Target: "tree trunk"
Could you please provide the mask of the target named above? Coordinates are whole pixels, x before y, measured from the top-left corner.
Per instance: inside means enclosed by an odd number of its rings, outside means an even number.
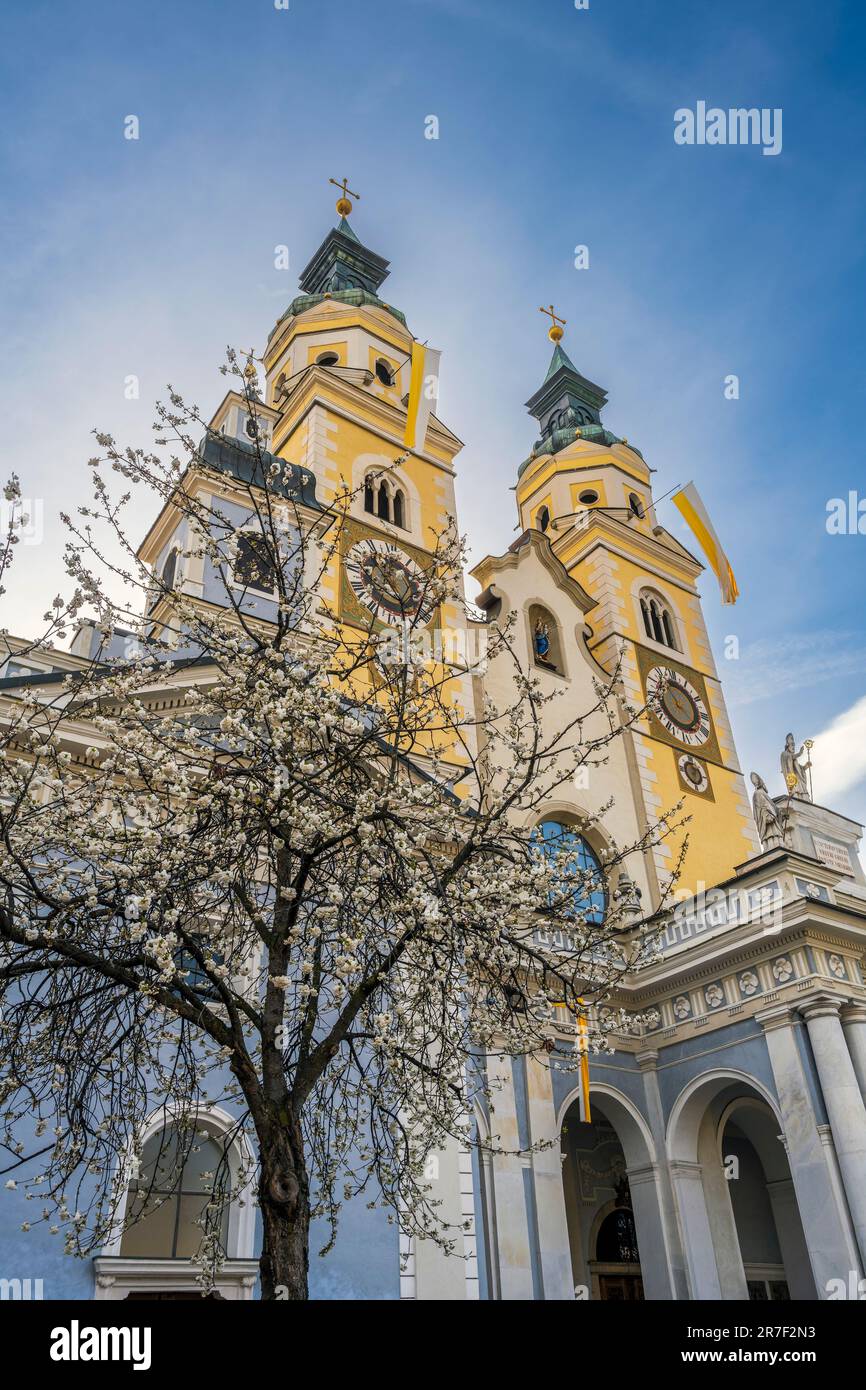
[[[304,1300],[308,1299],[309,1226],[310,1216],[309,1189],[300,1126],[283,1110],[279,1117],[262,1121],[256,1125],[260,1146],[259,1200],[263,1226],[263,1244],[260,1260],[262,1300]]]

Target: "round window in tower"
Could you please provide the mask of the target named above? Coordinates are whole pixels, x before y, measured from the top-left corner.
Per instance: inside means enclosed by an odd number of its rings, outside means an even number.
[[[375,364],[375,373],[378,380],[384,385],[388,387],[393,387],[394,383],[394,378],[392,370],[387,361],[383,359],[378,359]]]

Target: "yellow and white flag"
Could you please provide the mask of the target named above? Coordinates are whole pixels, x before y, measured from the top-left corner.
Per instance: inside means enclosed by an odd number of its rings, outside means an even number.
[[[431,414],[438,400],[441,352],[416,342],[412,349],[410,387],[404,443],[406,449],[423,450]]]
[[[581,1009],[578,1019],[577,1047],[580,1057],[579,1117],[582,1122],[591,1123],[588,1030],[588,1023],[585,1009]]]
[[[672,499],[693,532],[718,580],[724,604],[734,604],[740,592],[731,566],[694,484],[690,483],[673,494]]]

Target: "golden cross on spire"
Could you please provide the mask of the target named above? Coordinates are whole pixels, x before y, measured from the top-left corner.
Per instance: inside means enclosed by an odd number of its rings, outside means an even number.
[[[342,183],[330,177],[329,182],[340,190],[342,195],[337,201],[336,206],[336,210],[341,217],[346,217],[351,213],[353,205],[348,195],[360,201],[360,194],[349,189],[347,180],[344,176]]]
[[[563,336],[563,329],[560,325],[565,325],[567,321],[563,318],[555,313],[552,303],[547,309],[540,305],[539,311],[550,316],[552,321],[551,326],[548,331],[548,336],[554,343],[558,343]]]

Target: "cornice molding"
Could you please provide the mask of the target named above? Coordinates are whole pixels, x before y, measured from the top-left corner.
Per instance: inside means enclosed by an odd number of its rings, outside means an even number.
[[[280,364],[280,359],[292,342],[299,338],[329,330],[356,329],[370,332],[393,348],[406,352],[410,350],[413,339],[411,332],[383,307],[371,304],[353,305],[325,297],[300,313],[278,320],[264,351],[263,358],[268,377]]]
[[[598,506],[589,510],[590,522],[580,530],[572,527],[557,539],[556,550],[568,552],[568,567],[588,559],[594,549],[603,545],[607,553],[617,554],[622,558],[634,562],[636,550],[645,558],[645,568],[677,585],[691,596],[697,596],[696,582],[705,567],[671,536],[672,545],[663,542],[653,534],[647,535],[608,513]],[[657,567],[663,560],[675,569],[680,569],[688,579],[681,578]]]
[[[404,453],[403,433],[405,426],[405,411],[385,398],[371,394],[343,379],[337,380],[323,368],[312,366],[307,373],[307,378],[296,387],[272,435],[271,450],[276,456],[290,441],[312,411],[318,406],[343,419],[381,437],[384,442]],[[433,414],[427,435],[452,459],[463,449],[463,442]],[[412,456],[453,475],[453,463],[442,460],[427,452],[412,450]],[[357,414],[354,409],[361,405],[366,414]],[[328,394],[322,394],[322,388],[327,388]]]
[[[484,583],[486,588],[491,588],[489,575],[517,569],[525,558],[526,552],[534,553],[562,591],[569,595],[583,614],[595,607],[598,603],[577,580],[571,577],[556,555],[555,551],[546,535],[540,531],[529,528],[520,539],[521,543],[497,556],[486,556],[470,571],[470,575],[480,584]],[[479,576],[482,571],[487,577],[486,583]]]

